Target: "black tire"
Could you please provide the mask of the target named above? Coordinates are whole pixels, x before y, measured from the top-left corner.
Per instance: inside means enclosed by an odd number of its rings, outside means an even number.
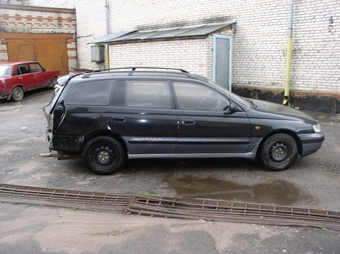
[[[262,165],[269,170],[273,171],[277,171],[284,170],[290,167],[296,159],[298,154],[297,145],[295,140],[291,135],[285,134],[279,133],[281,134],[275,134],[267,138],[263,144],[260,151],[260,160]]]
[[[22,88],[18,86],[19,87],[15,87],[12,91],[11,99],[16,102],[21,101],[24,97],[24,92]]]
[[[103,175],[107,175],[112,174],[124,165],[126,158],[124,150],[121,144],[116,140],[112,138],[108,137],[101,136],[93,139],[88,142],[85,146],[83,152],[83,159],[91,171],[98,174]]]
[[[49,87],[53,89],[55,89],[56,86],[58,82],[57,81],[57,77],[53,77],[52,81],[51,82]]]

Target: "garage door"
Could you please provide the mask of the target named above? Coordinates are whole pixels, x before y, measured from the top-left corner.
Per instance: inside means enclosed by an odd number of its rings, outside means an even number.
[[[20,38],[7,38],[7,45],[8,55],[9,61],[18,61],[35,60],[39,61],[44,68],[52,70],[60,70],[62,74],[66,74],[70,71],[68,69],[67,46],[67,42],[65,36],[65,35],[44,35],[46,36],[28,34],[30,35],[24,35]],[[66,35],[68,38],[71,35]]]

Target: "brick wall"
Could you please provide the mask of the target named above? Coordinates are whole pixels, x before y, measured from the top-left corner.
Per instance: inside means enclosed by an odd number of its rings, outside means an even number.
[[[76,5],[77,21],[77,39],[78,59],[79,67],[89,69],[98,69],[105,68],[105,64],[97,64],[91,61],[91,48],[92,44],[88,44],[88,43],[99,37],[106,35],[106,10],[104,4],[104,0],[97,1],[85,0],[83,1],[77,1]]]
[[[6,40],[1,38],[0,39],[0,62],[3,62],[8,60],[7,47]]]
[[[109,29],[111,33],[118,31],[134,29],[143,30],[164,27],[182,26],[201,23],[216,22],[224,20],[236,20],[236,32],[233,36],[232,67],[232,81],[234,86],[244,86],[269,89],[276,88],[283,89],[285,82],[287,40],[289,10],[289,0],[275,0],[271,1],[255,0],[210,0],[177,0],[165,1],[145,0],[141,1],[129,0],[120,1],[108,0],[110,9]],[[326,0],[310,1],[294,0],[293,42],[293,53],[291,79],[291,89],[321,91],[327,93],[340,93],[340,37],[339,32],[340,4],[339,0]],[[179,48],[180,54],[175,50],[180,41],[123,44],[110,47],[112,65],[117,66],[135,64],[160,65],[167,64],[185,68],[193,72],[201,73],[211,78],[212,74],[212,37],[208,37],[205,41],[182,41],[187,49]],[[89,42],[106,34],[105,1],[75,0],[75,4],[77,11],[77,39],[79,67],[92,69],[104,67],[91,61]],[[202,43],[206,45],[200,60],[196,58],[195,46],[201,48]],[[52,2],[45,0],[34,0],[34,4]],[[135,54],[131,54],[129,50],[134,50]]]
[[[73,34],[76,30],[76,23],[75,14],[73,10],[68,11],[60,9],[54,8],[19,6],[2,5],[0,9],[0,26],[1,32],[26,33],[69,33]]]
[[[6,33],[27,34],[70,34],[71,37],[76,34],[76,17],[74,9],[68,9],[52,8],[17,5],[8,5],[1,2],[0,9],[0,30],[4,36]],[[67,42],[68,66],[70,71],[78,66],[77,59],[77,53],[76,38],[72,39],[68,39]],[[7,47],[5,38],[0,38],[0,61],[8,61]]]
[[[148,42],[121,44],[114,45],[110,47],[111,63],[111,67],[126,66],[151,66],[166,67],[181,68],[190,71],[195,71],[204,75],[208,75],[206,65],[209,64],[209,54],[211,50],[210,40],[200,39],[195,40],[187,40],[165,41],[161,41],[149,43]]]

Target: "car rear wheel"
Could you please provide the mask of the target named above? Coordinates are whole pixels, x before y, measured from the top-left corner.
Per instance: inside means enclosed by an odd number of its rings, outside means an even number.
[[[22,88],[20,87],[15,87],[12,92],[12,93],[11,97],[13,101],[17,102],[22,100],[24,96],[24,92]]]
[[[267,138],[263,144],[260,151],[260,157],[262,165],[269,170],[275,171],[284,170],[291,166],[296,159],[298,154],[296,141],[293,137],[287,134],[279,133],[280,134],[275,134]]]
[[[112,174],[124,165],[126,158],[124,150],[121,144],[116,140],[112,138],[108,137],[101,136],[95,138],[91,140],[85,145],[83,153],[83,159],[91,171],[98,174],[105,175]]]

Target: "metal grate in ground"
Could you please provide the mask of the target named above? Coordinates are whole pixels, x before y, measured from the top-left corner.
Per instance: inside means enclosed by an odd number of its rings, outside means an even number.
[[[340,212],[335,212],[322,210],[298,208],[270,205],[247,203],[216,200],[191,199],[177,198],[151,197],[135,196],[131,201],[124,213],[170,218],[193,219],[200,219],[214,221],[224,221],[274,225],[287,226],[303,226],[324,228],[340,230]]]
[[[45,188],[25,186],[2,184],[0,184],[0,202],[6,202],[24,204],[28,204],[50,206],[73,208],[85,210],[110,211],[122,211],[128,204],[133,196],[132,195],[110,194],[99,192],[91,192],[70,190]]]
[[[236,222],[288,226],[302,226],[324,228],[336,230],[340,230],[340,212],[322,210],[269,205],[206,199],[173,198],[169,197],[150,197],[92,192],[58,189],[2,184],[0,184],[0,202],[35,205],[62,207],[72,208],[84,210],[105,211],[119,211],[128,214],[134,214],[170,218],[188,219],[216,221]]]

